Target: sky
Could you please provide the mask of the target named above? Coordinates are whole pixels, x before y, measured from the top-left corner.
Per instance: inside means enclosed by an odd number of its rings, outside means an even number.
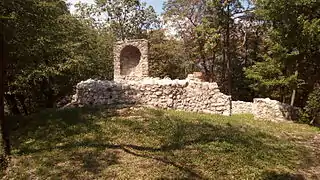
[[[162,7],[165,0],[141,0],[147,3],[147,5],[149,5],[153,6],[153,7],[158,14],[161,14],[163,12]],[[73,4],[74,4],[80,1],[80,2],[84,3],[88,3],[90,4],[94,3],[94,0],[66,0],[68,3]],[[70,8],[73,13],[74,9],[74,8],[71,6]]]

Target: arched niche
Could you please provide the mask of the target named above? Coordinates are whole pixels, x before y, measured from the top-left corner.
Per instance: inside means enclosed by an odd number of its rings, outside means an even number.
[[[131,45],[127,45],[121,50],[120,57],[120,75],[129,75],[133,72],[134,72],[139,63],[141,58],[141,54],[140,50],[136,47]]]

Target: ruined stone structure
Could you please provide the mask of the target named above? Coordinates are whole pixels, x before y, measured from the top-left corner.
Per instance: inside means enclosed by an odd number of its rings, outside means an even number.
[[[267,119],[271,121],[277,121],[275,122],[282,121],[293,120],[297,120],[299,115],[299,108],[294,107],[287,104],[282,103],[278,101],[269,99],[270,98],[255,98],[252,104],[252,113],[256,119]]]
[[[252,102],[236,101],[232,101],[232,114],[241,114],[245,113],[246,114],[252,114],[253,110],[253,104]]]
[[[140,81],[124,81],[120,82],[108,81],[101,81],[89,80],[81,82],[77,85],[77,90],[76,94],[73,98],[73,102],[80,105],[112,105],[119,104],[140,105],[150,107],[154,107],[176,109],[195,112],[202,112],[216,114],[229,115],[230,97],[220,92],[216,83],[200,82],[189,80],[181,80],[161,79],[147,78]]]
[[[284,121],[296,118],[297,108],[269,99],[256,99],[252,102],[232,101],[232,110],[230,106],[231,97],[221,93],[216,83],[204,82],[193,74],[189,75],[187,79],[183,80],[177,80],[153,78],[148,78],[148,42],[145,40],[131,40],[117,43],[114,48],[114,81],[87,80],[79,83],[76,88],[76,93],[73,97],[72,104],[76,104],[81,106],[90,105],[116,105],[120,104],[131,105],[140,105],[150,107],[168,108],[188,111],[227,115],[234,114],[253,114],[256,119],[265,119],[273,121]]]
[[[264,119],[277,122],[282,121],[295,120],[298,118],[299,110],[298,108],[280,102],[275,100],[272,100],[268,98],[256,98],[252,101],[254,102],[233,101],[232,104],[232,113],[235,114],[253,114],[256,119]]]
[[[148,77],[148,41],[146,40],[141,39],[139,40],[130,40],[117,42],[115,46],[114,47],[114,80],[116,81],[127,80],[140,80],[146,77]]]

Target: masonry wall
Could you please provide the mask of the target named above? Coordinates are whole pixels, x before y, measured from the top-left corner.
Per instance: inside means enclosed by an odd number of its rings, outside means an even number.
[[[252,113],[256,119],[265,119],[278,122],[281,121],[293,120],[297,120],[299,115],[299,108],[294,107],[287,104],[282,103],[278,101],[269,99],[270,98],[255,98],[252,104]]]
[[[120,41],[115,44],[114,49],[114,79],[117,80],[140,80],[144,78],[148,77],[148,68],[149,70],[148,61],[148,41],[143,39],[135,39],[137,40],[132,40]],[[133,60],[138,62],[133,62],[123,61],[124,56],[130,60],[133,56],[136,56],[136,53],[132,54],[132,48],[136,48],[139,52],[139,56],[137,60]],[[126,52],[126,51],[131,49],[131,52]]]
[[[76,88],[76,93],[73,97],[72,104],[83,105],[106,105],[129,104],[135,105],[136,104],[150,107],[182,110],[196,112],[201,112],[215,114],[230,115],[230,97],[220,92],[216,83],[202,82],[196,79],[177,80],[153,78],[146,78],[139,81],[134,80],[112,81],[88,80],[79,83]],[[272,121],[284,121],[297,119],[298,115],[299,109],[268,98],[264,99],[260,98],[256,98],[253,102],[232,101],[232,114],[253,114],[256,119],[262,119]]]
[[[236,101],[232,101],[232,114],[252,114],[253,112],[253,104],[252,102]]]
[[[299,108],[288,105],[275,100],[272,100],[268,98],[256,98],[252,101],[254,102],[233,101],[232,102],[232,114],[253,114],[255,118],[256,119],[260,119],[278,122],[280,121],[297,120],[299,115]]]
[[[185,80],[157,79],[147,78],[140,81],[124,81],[120,82],[108,81],[102,81],[88,80],[79,83],[76,88],[76,93],[73,98],[73,103],[81,105],[100,105],[123,104],[138,104],[153,107],[176,109],[195,112],[203,112],[207,113],[229,115],[230,113],[230,97],[220,92],[216,83],[201,82],[189,80]]]

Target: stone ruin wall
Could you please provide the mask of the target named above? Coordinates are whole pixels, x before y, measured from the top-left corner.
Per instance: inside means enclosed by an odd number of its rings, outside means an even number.
[[[285,121],[297,118],[298,109],[274,100],[266,99],[256,99],[252,102],[232,101],[232,107],[230,113],[230,97],[220,92],[217,83],[213,83],[203,82],[193,75],[189,75],[187,79],[183,80],[177,80],[153,78],[148,78],[148,40],[139,39],[137,40],[127,40],[116,43],[114,47],[114,81],[109,81],[89,80],[81,82],[76,86],[76,93],[73,97],[72,103],[80,106],[97,105],[114,105],[123,104],[140,105],[150,107],[182,110],[196,112],[202,112],[206,113],[227,115],[236,114],[253,114],[256,119],[265,119],[273,121]]]
[[[253,104],[252,102],[236,101],[232,101],[232,114],[252,114],[253,110]]]
[[[184,111],[200,112],[225,115],[229,115],[230,101],[230,97],[220,92],[216,83],[200,82],[189,80],[181,80],[161,79],[147,78],[140,81],[124,81],[120,82],[87,80],[79,83],[76,88],[76,93],[73,98],[73,103],[80,105],[106,105],[125,104],[140,105],[150,107],[169,109],[186,110]]]
[[[178,80],[151,78],[147,78],[137,81],[111,81],[89,80],[81,82],[76,86],[76,93],[73,97],[72,104],[76,104],[80,106],[113,105],[138,105],[157,108],[182,110],[186,111],[225,115],[230,115],[230,97],[220,92],[217,84],[215,83],[202,82],[188,79],[184,80]],[[275,100],[259,98],[255,98],[253,102],[232,101],[232,114],[253,114],[256,119],[263,119],[273,121],[283,121],[294,120],[297,118],[299,109],[286,104],[281,103]]]
[[[282,103],[278,101],[269,99],[270,98],[256,98],[252,101],[254,102],[233,101],[232,102],[232,114],[253,114],[256,120],[257,119],[263,119],[271,121],[279,122],[280,121],[297,120],[299,115],[299,108],[294,107],[287,104]]]
[[[270,98],[256,98],[253,100],[252,107],[252,114],[253,114],[255,118],[261,119],[265,119],[276,122],[280,121],[297,120],[299,115],[299,108],[288,105],[289,104],[282,103],[278,101],[269,99]]]

